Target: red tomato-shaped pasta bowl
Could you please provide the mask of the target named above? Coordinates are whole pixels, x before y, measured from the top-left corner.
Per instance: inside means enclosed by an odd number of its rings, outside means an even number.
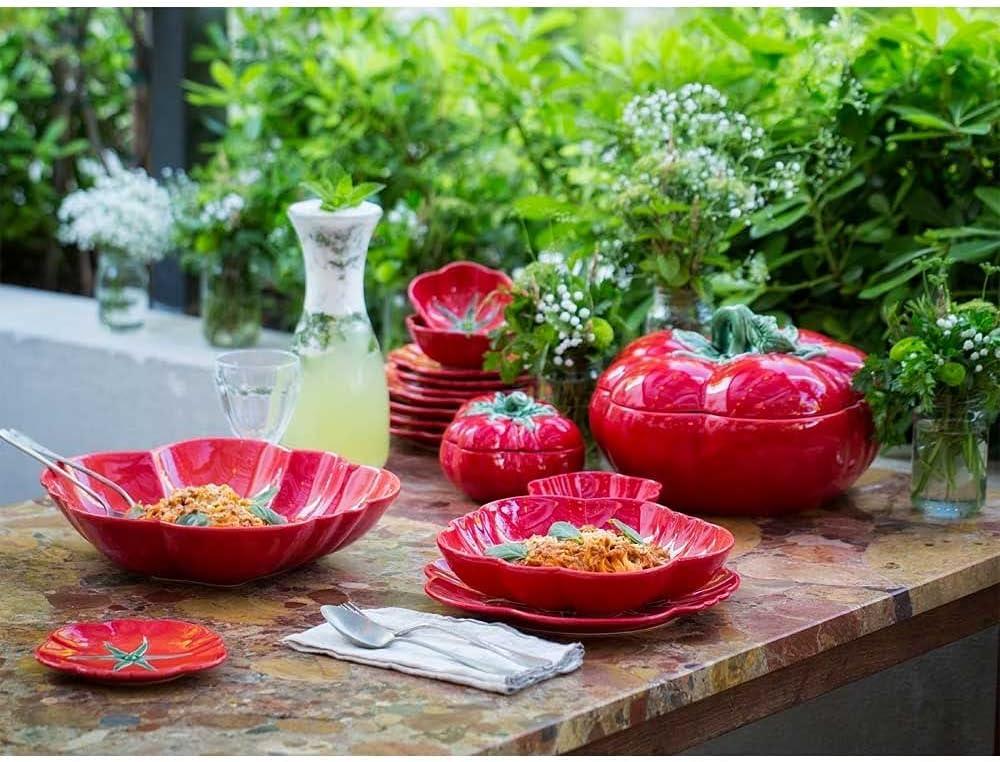
[[[484,594],[551,611],[570,611],[590,615],[611,615],[640,608],[651,601],[675,598],[700,588],[720,569],[733,546],[734,537],[727,529],[647,501],[625,498],[584,498],[549,495],[530,495],[497,500],[452,521],[438,536],[437,544],[451,569],[466,585]],[[638,532],[646,542],[666,548],[672,557],[665,564],[640,571],[616,572],[594,572],[556,567],[526,566],[486,555],[489,547],[547,534],[554,522],[567,522],[577,527],[589,525],[607,529],[614,518]]]

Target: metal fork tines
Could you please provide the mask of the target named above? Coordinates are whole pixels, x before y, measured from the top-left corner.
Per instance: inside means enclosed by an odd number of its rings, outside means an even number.
[[[15,429],[3,428],[0,432],[0,438],[26,454],[42,463],[68,480],[95,500],[110,516],[116,513],[106,498],[72,475],[68,469],[79,471],[112,490],[122,498],[131,510],[137,503],[126,490],[112,480],[90,468],[63,456],[42,445],[23,433]]]
[[[489,651],[505,659],[531,668],[552,666],[552,661],[472,636],[456,632],[452,629],[429,623],[422,623],[399,629],[388,628],[396,637],[402,637],[417,630],[426,629],[439,631],[464,640],[471,644]],[[381,627],[383,626],[375,622],[362,610],[349,600],[339,606]]]

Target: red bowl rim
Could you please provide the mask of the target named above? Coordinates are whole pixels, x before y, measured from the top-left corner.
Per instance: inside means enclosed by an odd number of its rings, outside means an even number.
[[[445,541],[448,535],[457,529],[458,523],[478,514],[496,510],[500,504],[507,501],[528,499],[569,500],[583,502],[592,502],[612,500],[630,504],[649,505],[658,510],[667,511],[695,524],[701,524],[728,535],[728,540],[724,547],[686,555],[676,555],[665,564],[638,571],[613,573],[616,579],[627,580],[660,573],[680,561],[714,556],[720,554],[727,556],[735,545],[735,537],[728,529],[696,517],[674,511],[656,502],[630,498],[585,498],[556,495],[522,495],[495,500],[450,521],[444,530],[438,533],[436,542],[443,555],[449,553],[475,563],[486,563],[501,571],[515,569],[522,573],[532,573],[540,577],[550,576],[581,580],[606,579],[610,573],[585,571],[556,567],[521,566],[485,555],[468,553],[447,545]]]
[[[405,322],[408,329],[430,335],[467,339],[472,338],[480,338],[489,339],[489,331],[472,331],[466,332],[435,328],[427,325],[425,319],[417,313],[412,313],[405,318]]]
[[[610,471],[604,471],[592,469],[561,473],[535,479],[528,482],[527,486],[530,496],[563,496],[563,493],[548,492],[543,491],[546,484],[566,477],[600,475],[615,476],[628,482],[637,482],[651,488],[655,486],[657,496],[661,494],[663,489],[663,483],[653,479]],[[575,496],[565,495],[569,497],[577,497],[583,499],[617,498],[626,496],[605,495],[600,498],[585,498],[581,496]],[[625,498],[629,500],[638,498]],[[650,502],[656,502],[654,498]]]
[[[153,520],[91,512],[78,507],[63,493],[59,493],[63,499],[61,507],[92,520],[126,521],[132,523],[153,524],[170,527],[174,530],[184,531],[232,533],[234,529],[253,530],[255,534],[278,533],[292,527],[304,526],[334,515],[347,515],[364,512],[373,504],[388,500],[390,504],[397,498],[401,488],[401,482],[397,475],[386,469],[354,463],[333,452],[290,448],[260,440],[242,439],[231,437],[197,437],[170,443],[145,450],[126,450],[98,451],[72,456],[71,460],[100,455],[130,455],[153,454],[180,445],[204,441],[262,442],[266,445],[287,452],[321,453],[344,461],[360,469],[377,471],[388,478],[389,489],[386,493],[367,497],[357,505],[338,512],[315,515],[301,521],[290,521],[283,524],[254,527],[226,527],[182,525],[157,519]],[[61,484],[61,476],[48,467],[41,471],[39,481],[48,494],[52,495],[52,487]]]
[[[416,310],[421,301],[415,297],[415,291],[419,284],[440,276],[452,270],[468,269],[477,270],[487,275],[495,277],[502,285],[509,286],[513,284],[509,275],[503,271],[469,260],[460,260],[446,264],[440,268],[422,273],[414,277],[407,286],[407,297]]]

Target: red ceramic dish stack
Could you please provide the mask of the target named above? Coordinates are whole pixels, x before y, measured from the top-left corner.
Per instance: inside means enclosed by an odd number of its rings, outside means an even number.
[[[461,406],[474,397],[497,391],[531,391],[533,382],[530,377],[519,378],[512,384],[504,384],[497,373],[478,370],[448,368],[426,356],[414,343],[388,352],[386,370],[390,396],[390,430],[394,436],[437,448],[440,444],[445,430]]]
[[[419,275],[410,283],[408,294],[415,312],[405,320],[414,343],[388,353],[387,367],[390,395],[391,432],[397,437],[437,447],[448,424],[462,405],[475,396],[498,391],[530,391],[533,381],[527,376],[508,384],[503,382],[498,373],[482,370],[483,359],[490,346],[489,334],[503,323],[505,307],[509,300],[507,289],[512,283],[506,274],[471,262],[455,262],[437,270]]]

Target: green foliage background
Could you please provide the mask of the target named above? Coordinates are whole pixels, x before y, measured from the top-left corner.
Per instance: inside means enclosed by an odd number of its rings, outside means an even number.
[[[872,349],[882,342],[882,306],[915,293],[930,255],[952,257],[957,298],[980,284],[977,262],[997,260],[1000,249],[1000,181],[997,171],[1000,21],[997,11],[921,8],[851,10],[836,18],[829,9],[694,9],[639,12],[592,9],[454,9],[422,15],[399,11],[288,8],[230,10],[228,30],[213,29],[213,43],[195,52],[209,63],[213,82],[188,86],[191,104],[226,108],[227,124],[215,123],[214,158],[195,171],[203,181],[256,167],[267,151],[274,155],[266,188],[245,188],[246,195],[265,194],[263,219],[287,226],[282,208],[298,194],[298,180],[319,162],[336,161],[353,171],[355,178],[387,184],[378,200],[387,211],[403,201],[427,227],[419,237],[383,224],[369,256],[369,304],[386,340],[399,342],[400,293],[413,274],[464,257],[511,270],[551,244],[577,252],[591,250],[600,227],[594,190],[594,155],[616,135],[622,106],[635,94],[701,80],[727,93],[733,106],[760,120],[778,143],[812,144],[822,132],[844,139],[850,150],[847,165],[756,220],[755,225],[729,243],[733,262],[762,251],[772,274],[768,284],[731,297]],[[288,327],[297,317],[302,285],[300,254],[290,230],[274,236],[260,250],[272,289],[280,298],[275,321]],[[40,221],[24,236],[44,234],[52,199],[39,188],[30,208]],[[0,111],[7,100],[31,89],[10,83],[0,93]],[[20,48],[9,32],[0,41],[0,56]],[[37,132],[48,124],[43,117],[22,117]],[[0,192],[10,192],[9,176],[0,175]],[[7,67],[0,84],[12,80]]]

